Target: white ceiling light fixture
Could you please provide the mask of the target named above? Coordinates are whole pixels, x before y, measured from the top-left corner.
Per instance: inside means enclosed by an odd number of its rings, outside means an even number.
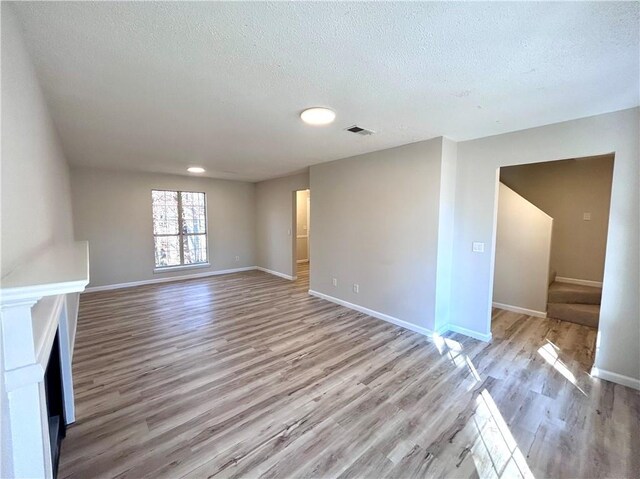
[[[331,123],[335,120],[336,115],[334,111],[328,108],[322,107],[312,107],[304,110],[300,115],[302,121],[310,125],[316,126],[320,126],[327,125]]]
[[[206,172],[205,171],[205,169],[201,167],[196,166],[192,166],[192,167],[187,168],[187,171],[191,173],[197,173],[197,174]]]

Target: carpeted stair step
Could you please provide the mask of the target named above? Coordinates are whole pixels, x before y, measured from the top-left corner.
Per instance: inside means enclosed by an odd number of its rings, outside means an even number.
[[[602,289],[600,288],[578,285],[557,282],[553,282],[550,286],[548,292],[548,303],[563,303],[582,304],[597,305],[601,304]]]
[[[592,304],[558,303],[548,303],[547,310],[547,317],[555,319],[563,320],[591,327],[597,328],[599,320],[600,306]]]

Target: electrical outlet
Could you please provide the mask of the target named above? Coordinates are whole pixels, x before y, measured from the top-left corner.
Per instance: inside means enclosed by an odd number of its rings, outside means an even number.
[[[359,284],[354,283],[353,286],[353,292],[355,293],[359,293]]]
[[[235,256],[235,261],[238,262],[240,261],[240,256]]]
[[[332,284],[335,288],[336,286],[337,288],[338,282],[337,278],[333,277],[335,278],[332,278]]]
[[[478,253],[484,253],[484,248],[485,244],[481,242],[473,242],[472,245],[472,251]]]
[[[586,221],[590,221],[591,219],[591,213],[589,212],[584,212],[583,215],[583,220]]]

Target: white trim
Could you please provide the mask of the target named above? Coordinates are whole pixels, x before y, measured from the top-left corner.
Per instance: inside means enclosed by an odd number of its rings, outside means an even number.
[[[43,380],[45,370],[40,363],[35,363],[29,365],[14,369],[5,372],[5,388],[8,393],[33,383],[39,382]]]
[[[296,238],[299,239],[307,239],[308,237],[308,235],[304,234],[306,235],[297,235]]]
[[[309,259],[301,259],[296,261],[298,265],[299,264],[304,263],[308,263],[309,261]]]
[[[58,331],[60,362],[63,387],[63,396],[66,425],[75,422],[75,412],[74,391],[72,369],[72,365],[73,347],[70,343],[69,318],[69,310],[66,295],[61,301],[62,305],[58,321]]]
[[[431,338],[435,335],[441,335],[449,331],[465,335],[488,343],[492,338],[491,334],[485,334],[481,333],[454,325],[449,324],[440,326],[435,333],[431,330],[377,311],[336,298],[313,290],[307,291],[311,295],[369,315],[371,316],[410,330]]]
[[[491,331],[492,319],[492,305],[495,283],[495,270],[497,243],[497,233],[498,213],[499,195],[500,173],[501,166],[499,166],[495,169],[494,176],[494,195],[492,215],[492,229],[489,243],[490,249],[488,287],[489,285],[489,295],[485,298],[487,301],[486,319],[485,320],[486,330]],[[479,235],[478,240],[486,237],[480,236]]]
[[[481,333],[465,328],[456,325],[448,324],[448,331],[449,331],[465,335],[478,340],[485,342],[490,342],[492,339],[492,333],[487,334]]]
[[[199,273],[186,275],[166,277],[123,283],[92,287],[86,288],[85,292],[94,292],[128,288],[145,285],[159,283],[178,281],[189,279],[203,278],[204,277],[228,274],[259,269],[253,265],[248,267],[244,267],[224,270],[210,271],[203,273]]]
[[[43,371],[45,370],[49,361],[54,340],[59,327],[60,319],[64,307],[65,295],[57,295],[59,296],[46,297],[41,300],[36,307],[32,308],[32,320],[37,323],[43,324],[46,326],[39,332],[39,336],[35,336],[34,330],[34,342],[37,362],[41,365]],[[69,334],[65,329],[64,334]]]
[[[635,389],[640,391],[640,379],[637,379],[616,373],[611,372],[606,370],[600,369],[594,366],[591,370],[591,376],[611,382],[615,383]]]
[[[547,312],[534,310],[510,305],[501,303],[493,302],[492,305],[493,307],[517,313],[524,314],[531,316],[543,318],[547,318]]]
[[[208,263],[199,263],[183,265],[168,266],[158,267],[154,268],[153,273],[156,274],[164,273],[174,271],[202,268],[206,268],[211,266],[211,264],[207,262]]]
[[[70,342],[69,346],[69,350],[72,358],[75,344],[75,340],[77,329],[77,322],[78,318],[79,306],[80,294],[77,294],[71,297],[75,300],[74,301],[73,309],[75,316],[70,318],[69,305],[69,295],[65,296],[66,305],[65,309],[67,314],[67,325],[69,324],[69,320],[73,320],[74,327],[73,331],[69,331]]]
[[[449,331],[449,324],[442,324],[440,327],[435,330],[435,334],[440,335],[441,335]]]
[[[3,305],[10,303],[15,305],[21,302],[34,303],[43,297],[82,291],[89,282],[89,245],[85,240],[68,244],[52,246],[23,265],[15,269],[2,280],[2,288],[0,288],[0,299]]]
[[[555,280],[556,282],[586,286],[602,288],[603,284],[602,282],[595,281],[589,280],[585,280],[572,278],[556,276]]]
[[[264,268],[262,267],[255,267],[255,269],[270,274],[289,280],[293,280],[297,279],[297,276],[293,276]]]
[[[421,327],[414,324],[371,309],[342,300],[319,292],[313,290],[309,290],[308,293],[313,296],[317,297],[366,314],[404,328],[418,333],[428,337],[433,337],[434,332],[426,328]]]

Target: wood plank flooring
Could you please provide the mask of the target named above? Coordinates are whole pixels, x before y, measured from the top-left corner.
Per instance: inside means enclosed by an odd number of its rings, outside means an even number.
[[[638,477],[640,469],[640,395],[637,391],[589,377],[596,331],[584,326],[494,310],[493,343],[484,343],[453,333],[434,340],[308,295],[308,271],[303,267],[294,283],[258,271],[82,295],[74,361],[77,422],[68,429],[61,456],[59,477],[179,478],[184,477],[345,478],[478,477]]]

